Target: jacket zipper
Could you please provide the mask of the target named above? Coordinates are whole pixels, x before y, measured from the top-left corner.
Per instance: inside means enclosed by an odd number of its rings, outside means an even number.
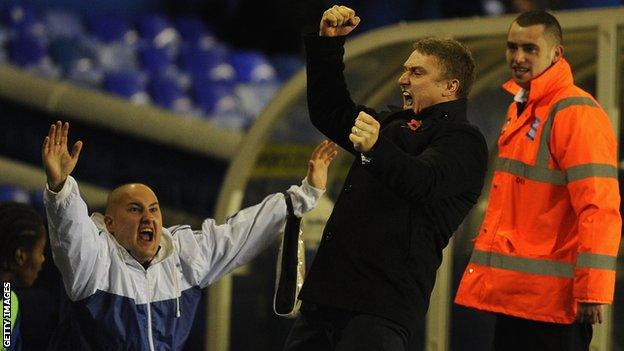
[[[151,296],[150,289],[150,280],[146,270],[145,272],[146,276],[147,284],[147,288],[146,286],[147,292],[146,300],[147,318],[148,338],[150,349],[151,351],[155,351],[153,340],[152,327],[151,315],[151,311],[150,296]]]

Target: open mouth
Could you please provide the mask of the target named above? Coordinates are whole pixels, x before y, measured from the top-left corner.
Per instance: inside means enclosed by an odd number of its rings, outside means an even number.
[[[528,73],[529,71],[529,69],[524,67],[517,66],[513,66],[512,69],[514,73],[514,74],[519,75],[523,75]]]
[[[150,242],[152,241],[154,237],[154,233],[152,229],[153,228],[144,228],[139,231],[139,237],[141,240]]]
[[[410,108],[413,104],[413,98],[409,92],[404,90],[402,91],[402,95],[404,103],[404,107]]]

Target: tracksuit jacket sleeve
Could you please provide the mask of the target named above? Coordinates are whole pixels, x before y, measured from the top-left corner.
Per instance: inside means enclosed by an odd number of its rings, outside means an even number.
[[[223,225],[217,225],[214,219],[207,219],[203,222],[201,230],[194,231],[192,235],[188,235],[178,238],[181,260],[189,262],[193,270],[200,273],[196,284],[203,288],[234,269],[247,263],[276,239],[283,230],[286,221],[287,211],[284,195],[280,192],[268,196],[258,204],[241,210],[227,219]],[[293,202],[294,214],[299,217],[304,213],[313,209],[324,191],[313,187],[304,179],[301,186],[291,186],[287,191]]]
[[[343,60],[345,37],[322,37],[310,34],[304,37],[307,61],[307,92],[308,106],[311,122],[321,132],[341,147],[351,153],[357,154],[349,138],[349,134],[359,110],[352,100],[346,84],[343,72],[345,67]]]
[[[107,254],[105,238],[101,236],[100,232],[89,216],[87,206],[81,197],[77,183],[73,177],[69,176],[63,187],[57,194],[46,188],[44,195],[44,201],[48,222],[51,249],[54,261],[62,276],[66,291],[71,300],[75,301],[87,297],[95,291],[97,282],[96,267],[110,264],[110,259]]]
[[[566,172],[568,179],[568,189],[577,220],[579,238],[574,283],[574,298],[581,302],[612,303],[614,291],[616,262],[621,232],[621,219],[619,211],[620,200],[617,173],[616,141],[607,116],[599,106],[575,106],[562,110],[554,121],[550,147],[555,161]]]

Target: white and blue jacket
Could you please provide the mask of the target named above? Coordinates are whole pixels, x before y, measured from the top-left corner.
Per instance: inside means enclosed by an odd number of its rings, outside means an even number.
[[[65,288],[70,300],[71,331],[65,334],[64,347],[82,350],[181,350],[188,335],[200,300],[201,290],[225,274],[248,262],[277,238],[284,228],[287,211],[283,193],[271,194],[257,205],[241,210],[222,225],[217,225],[213,219],[205,219],[200,230],[192,230],[187,224],[164,228],[159,251],[147,270],[127,252],[106,229],[102,215],[97,213],[89,217],[87,207],[80,195],[78,186],[73,177],[69,177],[58,194],[47,189],[44,200],[49,224],[50,243],[54,261],[62,275]],[[295,214],[299,216],[313,208],[324,191],[311,187],[304,178],[301,186],[292,186],[287,190],[292,200]]]

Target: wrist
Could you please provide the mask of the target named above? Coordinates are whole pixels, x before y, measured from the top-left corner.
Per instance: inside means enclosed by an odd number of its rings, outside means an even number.
[[[58,182],[48,181],[47,180],[48,189],[53,192],[57,193],[61,191],[65,183],[66,179]]]

